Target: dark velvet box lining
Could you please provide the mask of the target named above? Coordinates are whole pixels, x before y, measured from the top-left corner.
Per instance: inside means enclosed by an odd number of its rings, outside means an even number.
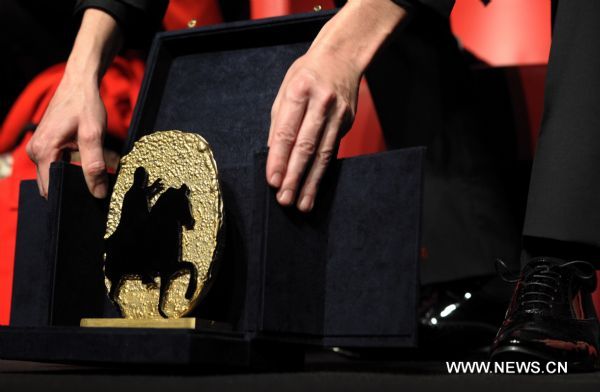
[[[286,72],[293,61],[307,50],[312,40],[332,13],[325,12],[316,14],[268,19],[259,21],[234,23],[206,28],[158,34],[148,60],[148,67],[130,130],[127,150],[131,149],[133,142],[153,130],[178,129],[201,133],[209,142],[214,150],[219,167],[251,163],[254,154],[265,149],[270,116],[271,105]]]

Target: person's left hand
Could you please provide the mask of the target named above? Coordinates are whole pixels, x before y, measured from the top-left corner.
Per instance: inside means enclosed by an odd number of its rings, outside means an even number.
[[[330,161],[335,158],[339,141],[352,124],[356,110],[358,91],[360,80],[376,53],[391,36],[406,14],[406,10],[391,0],[348,0],[336,15],[323,26],[307,53],[294,62],[286,74],[272,108],[268,143],[269,149],[266,171],[267,182],[277,190],[277,200],[281,205],[288,206],[296,202],[298,209],[304,212],[312,211],[320,182]]]
[[[296,202],[299,211],[308,212],[313,208],[319,184],[330,161],[335,158],[339,141],[351,126],[356,109],[359,84],[362,73],[351,62],[329,53],[312,48],[306,54],[295,61],[286,74],[272,108],[268,145],[269,149],[266,171],[267,181],[273,187],[278,189],[277,199],[281,205],[288,206]]]

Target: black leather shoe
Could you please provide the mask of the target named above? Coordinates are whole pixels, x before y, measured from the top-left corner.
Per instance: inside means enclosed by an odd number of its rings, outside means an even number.
[[[599,326],[592,300],[591,293],[596,289],[596,276],[594,268],[588,263],[583,261],[567,261],[545,257],[539,257],[533,259],[524,267],[516,285],[514,293],[504,321],[494,341],[492,348],[492,360],[499,361],[527,360],[568,362],[569,369],[582,370],[591,370],[599,366],[598,356]]]

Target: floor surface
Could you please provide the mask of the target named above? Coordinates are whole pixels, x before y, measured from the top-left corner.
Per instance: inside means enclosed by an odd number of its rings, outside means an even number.
[[[146,392],[205,391],[322,391],[440,391],[510,391],[545,392],[570,390],[579,392],[600,390],[600,372],[590,373],[572,373],[557,375],[477,374],[448,374],[444,360],[434,361],[363,361],[328,353],[308,355],[305,369],[295,372],[265,372],[255,373],[222,369],[96,367],[11,361],[0,361],[0,391],[32,391],[57,392],[78,391],[93,392],[142,391]]]

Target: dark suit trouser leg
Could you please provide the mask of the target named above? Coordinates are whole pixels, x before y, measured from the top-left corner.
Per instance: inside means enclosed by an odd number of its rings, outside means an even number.
[[[552,46],[547,76],[544,115],[532,173],[523,235],[586,245],[600,249],[600,1],[580,0],[564,0],[556,4]]]
[[[423,223],[422,247],[426,250],[421,266],[421,282],[425,284],[451,281],[494,274],[494,258],[501,257],[507,260],[517,260],[519,252],[521,208],[515,208],[507,173],[511,173],[516,149],[514,141],[514,124],[507,114],[512,109],[506,87],[506,76],[498,70],[474,75],[469,68],[466,56],[460,49],[451,33],[447,20],[434,12],[422,9],[404,27],[403,31],[376,59],[366,75],[387,145],[390,149],[424,145],[428,148],[424,171]]]

